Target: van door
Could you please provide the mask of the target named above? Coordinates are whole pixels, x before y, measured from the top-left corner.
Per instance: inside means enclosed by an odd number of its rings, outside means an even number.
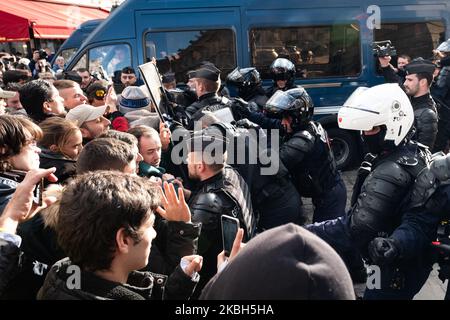
[[[143,49],[138,51],[139,61],[147,62],[155,57],[161,74],[169,72],[175,73],[177,82],[186,82],[186,73],[204,61],[209,61],[215,64],[222,72],[223,77],[237,66],[239,59],[242,55],[241,48],[241,34],[236,30],[240,30],[240,16],[238,7],[220,8],[173,9],[136,11],[136,35],[142,37]]]

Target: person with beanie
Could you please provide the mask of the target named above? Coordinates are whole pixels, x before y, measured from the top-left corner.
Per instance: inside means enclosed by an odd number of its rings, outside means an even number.
[[[119,110],[129,122],[129,127],[131,128],[138,125],[145,125],[153,128],[157,130],[159,129],[159,117],[157,113],[152,111],[151,102],[149,98],[142,90],[142,89],[136,86],[130,86],[125,88],[118,100],[119,104]]]
[[[251,239],[233,258],[229,258],[229,263],[217,274],[210,280],[203,290],[200,299],[205,300],[298,300],[355,300],[355,295],[351,278],[344,263],[337,253],[324,241],[312,233],[297,225],[290,223],[266,231]]]

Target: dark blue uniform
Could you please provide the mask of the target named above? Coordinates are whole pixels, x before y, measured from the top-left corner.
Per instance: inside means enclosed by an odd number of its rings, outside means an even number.
[[[311,198],[314,206],[314,214],[313,221],[318,222],[335,218],[345,215],[346,195],[345,186],[339,173],[336,168],[336,164],[329,144],[327,134],[320,124],[316,122],[310,121],[304,129],[286,137],[285,142],[280,148],[280,159],[289,171],[293,177],[294,184],[297,188],[299,193],[302,197],[307,197]]]
[[[426,234],[422,237],[417,237],[415,229],[423,230],[424,220],[427,226],[433,226],[433,221],[428,219],[427,215],[417,214],[416,211],[404,214],[405,208],[409,201],[415,180],[421,170],[425,168],[429,162],[429,153],[416,143],[408,142],[390,152],[379,156],[373,160],[371,173],[364,177],[360,187],[355,184],[355,202],[344,217],[307,226],[306,228],[315,233],[334,247],[344,258],[350,254],[354,254],[355,248],[359,249],[362,255],[369,259],[368,247],[371,241],[382,234],[395,236],[399,242],[408,246],[417,246],[429,242],[426,238]],[[381,267],[381,290],[366,290],[365,298],[397,298],[401,299],[409,295],[417,289],[418,283],[428,276],[429,269],[419,268],[422,274],[415,273],[415,277],[419,280],[414,283],[407,283],[405,279],[412,279],[408,273],[413,274],[417,271],[412,269],[407,270],[403,267],[411,265],[411,261],[405,261],[401,264],[393,264],[389,267]],[[409,247],[404,252],[413,254],[417,248]],[[404,290],[401,294],[399,290]]]

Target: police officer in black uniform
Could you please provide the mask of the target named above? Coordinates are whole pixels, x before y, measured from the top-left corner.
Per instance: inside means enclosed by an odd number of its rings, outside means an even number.
[[[196,93],[198,97],[198,101],[194,102],[185,109],[185,113],[188,120],[188,129],[192,130],[194,127],[194,122],[200,119],[204,115],[203,111],[216,111],[231,105],[231,101],[225,97],[219,97],[217,93],[220,87],[220,70],[212,65],[205,65],[190,73],[190,77],[194,84]]]
[[[430,94],[430,87],[433,81],[433,74],[436,66],[430,61],[420,58],[415,59],[405,67],[406,74],[405,81],[402,86],[408,96],[410,96],[412,107],[413,105],[415,121],[414,124],[416,131],[412,139],[425,145],[432,149],[433,149],[438,129],[438,119],[436,105]],[[387,68],[384,74],[393,73],[395,76],[395,71],[391,68]],[[394,80],[389,82],[396,82],[393,77],[385,76],[388,82],[390,78]]]
[[[438,131],[433,152],[444,151],[448,151],[448,143],[450,139],[450,39],[440,44],[435,51],[435,53],[439,58],[438,66],[441,68],[431,88],[431,94],[437,105],[439,118],[438,127]]]
[[[217,256],[223,249],[221,229],[221,215],[228,215],[238,218],[241,226],[244,230],[244,241],[248,241],[254,236],[256,228],[256,220],[253,213],[251,197],[248,186],[236,170],[225,164],[226,160],[225,141],[215,136],[206,135],[201,132],[195,134],[190,141],[190,147],[187,159],[189,178],[198,181],[197,185],[188,203],[191,211],[193,223],[203,223],[198,245],[198,254],[202,255],[204,259],[200,282],[196,289],[196,293],[200,293],[202,288],[217,271],[216,265],[217,261]]]
[[[304,218],[301,198],[292,182],[289,172],[280,160],[278,155],[271,144],[271,141],[266,139],[260,127],[248,121],[239,121],[234,125],[221,122],[207,114],[201,121],[205,123],[205,118],[208,117],[208,127],[203,131],[210,135],[217,135],[227,142],[228,158],[227,163],[237,170],[249,187],[251,195],[254,212],[258,220],[258,232],[288,223],[302,224]]]
[[[431,155],[426,147],[409,139],[414,120],[414,112],[410,102],[403,90],[396,84],[383,84],[369,89],[365,88],[358,88],[339,111],[338,116],[339,126],[344,129],[359,130],[363,132],[362,137],[369,150],[375,157],[360,170],[354,186],[352,199],[354,199],[351,208],[344,217],[308,226],[306,228],[320,236],[337,250],[345,258],[348,253],[354,254],[356,248],[371,263],[368,252],[369,243],[381,234],[389,235],[400,225],[405,206],[410,202],[410,193],[416,178],[420,171],[429,165]],[[394,287],[400,285],[397,278],[390,274],[386,275],[382,269],[381,277],[392,277],[389,285]],[[371,297],[377,293],[366,288],[366,296]],[[348,267],[352,268],[351,262],[347,261]]]
[[[266,94],[269,98],[278,90],[285,91],[296,87],[295,83],[294,85],[296,70],[295,65],[289,60],[285,58],[278,58],[274,60],[270,67],[270,72],[272,76],[273,81],[273,85],[266,90]]]
[[[280,160],[286,166],[293,177],[294,183],[302,197],[311,197],[314,207],[314,221],[322,221],[335,218],[344,215],[346,202],[346,189],[339,172],[336,168],[336,164],[326,132],[318,122],[312,121],[314,107],[312,100],[304,88],[300,87],[284,91],[277,91],[267,102],[265,108],[266,114],[281,119],[285,134],[280,149]]]
[[[240,68],[238,67],[228,74],[226,81],[227,85],[233,86],[237,88],[237,93],[239,97],[243,99],[247,102],[256,104],[257,107],[255,111],[262,111],[263,108],[268,99],[264,90],[262,87],[262,84],[259,72],[254,68]]]
[[[420,290],[428,278],[434,262],[431,244],[436,238],[437,227],[440,220],[450,218],[450,155],[445,156],[438,156],[434,159],[429,167],[421,171],[417,178],[411,193],[411,201],[402,217],[402,222],[389,237],[377,237],[369,245],[369,253],[371,260],[381,268],[384,274],[394,276],[381,278],[382,290],[371,290],[366,296],[367,298],[388,299],[412,299]],[[396,282],[400,284],[396,287],[392,287],[389,283],[393,278],[397,278]],[[443,230],[447,229],[445,236],[448,245],[449,228],[444,226]],[[449,274],[443,275],[448,269],[440,273],[448,280]],[[446,266],[441,266],[441,269],[450,267],[447,260]],[[449,258],[449,250],[445,255]]]

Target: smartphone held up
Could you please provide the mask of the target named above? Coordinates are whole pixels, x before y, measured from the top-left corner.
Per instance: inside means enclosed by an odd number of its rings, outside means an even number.
[[[231,252],[236,235],[239,229],[239,220],[236,218],[226,215],[222,215],[221,218],[223,248],[226,257],[229,257]]]

